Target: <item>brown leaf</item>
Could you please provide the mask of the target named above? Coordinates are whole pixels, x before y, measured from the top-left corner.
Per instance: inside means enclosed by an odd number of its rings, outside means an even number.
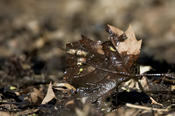
[[[44,98],[43,92],[42,89],[39,89],[33,88],[33,90],[30,94],[31,102],[35,104],[42,101],[39,101]]]
[[[111,37],[115,36],[119,38],[120,37],[122,36],[120,35],[126,34],[127,39],[123,41],[120,41],[118,45],[117,45],[113,43],[114,47],[116,47],[118,51],[120,54],[126,52],[128,54],[136,55],[140,54],[140,52],[142,40],[137,40],[135,36],[134,31],[131,26],[131,24],[128,28],[125,32],[124,32],[118,28],[115,27],[110,25],[107,25],[107,30],[106,30],[110,35],[111,33],[110,37],[113,36]],[[115,42],[117,41],[115,40],[114,40]],[[112,39],[114,39],[113,37]]]
[[[125,33],[127,37],[128,38],[124,41],[119,43],[119,46],[118,44],[117,49],[120,54],[126,52],[127,54],[134,55],[139,55],[140,53],[141,46],[142,40],[137,40],[135,36],[134,32],[131,26],[129,26]]]
[[[71,90],[76,91],[76,88],[71,85],[68,83],[54,83],[54,89],[59,90],[64,92],[71,91]]]
[[[52,100],[54,97],[55,99],[55,93],[53,91],[52,87],[52,83],[50,82],[47,92],[47,93],[41,104],[45,104]]]
[[[0,115],[3,116],[13,116],[14,114],[8,112],[0,111]]]
[[[108,25],[106,31],[110,34],[109,36],[109,40],[104,42],[94,41],[82,35],[82,39],[76,42],[70,43],[66,45],[67,52],[66,56],[66,60],[68,64],[68,67],[64,76],[64,79],[72,85],[76,87],[79,91],[82,96],[86,96],[90,97],[92,101],[93,101],[102,96],[104,96],[111,91],[114,90],[117,85],[126,80],[130,77],[127,76],[106,71],[104,70],[109,70],[131,74],[133,73],[132,67],[135,67],[135,61],[136,61],[138,57],[140,52],[141,40],[137,41],[131,27],[129,27],[127,31],[125,33],[121,30],[110,25]]]
[[[71,105],[75,103],[74,100],[69,100],[71,101],[66,102],[65,106]]]
[[[123,32],[119,29],[113,26],[108,25],[108,27],[106,31],[110,34],[110,40],[113,45],[113,46],[118,53],[119,53],[124,65],[125,65],[126,68],[127,66],[129,71],[130,69],[135,62],[138,58],[139,57],[140,51],[142,40],[140,40],[138,41],[135,37],[134,31],[133,30],[131,26],[129,26],[127,30],[124,32]]]
[[[107,30],[109,33],[113,33],[114,34],[118,37],[122,35],[124,32],[121,30],[120,29],[108,24],[107,27],[108,29]],[[109,30],[110,31],[108,31],[108,30]]]

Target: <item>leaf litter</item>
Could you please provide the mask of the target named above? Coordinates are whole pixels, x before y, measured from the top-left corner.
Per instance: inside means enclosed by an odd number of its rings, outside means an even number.
[[[66,61],[67,67],[63,79],[53,83],[53,86],[51,81],[46,92],[46,87],[44,87],[39,83],[37,88],[33,88],[31,92],[31,87],[24,89],[21,91],[19,87],[12,86],[5,88],[1,88],[0,92],[2,97],[6,97],[8,96],[11,101],[7,101],[2,100],[0,107],[5,108],[9,111],[14,112],[18,112],[19,116],[21,114],[53,114],[54,110],[56,115],[57,113],[64,114],[69,114],[70,112],[74,112],[74,115],[101,115],[104,113],[114,111],[118,109],[119,112],[122,107],[130,107],[139,109],[139,105],[142,110],[147,110],[155,107],[154,111],[167,112],[172,110],[173,106],[171,106],[174,102],[161,101],[157,93],[161,91],[159,94],[163,94],[167,99],[171,99],[165,94],[169,93],[173,95],[173,91],[171,91],[174,85],[174,74],[148,74],[145,72],[140,74],[140,67],[137,61],[139,57],[141,48],[142,40],[137,40],[135,36],[134,31],[130,25],[127,30],[123,31],[111,25],[107,25],[106,30],[109,35],[108,40],[104,41],[94,41],[83,35],[81,40],[66,44]],[[31,66],[24,62],[20,59],[15,58],[10,60],[13,65],[7,63],[7,67],[10,67],[12,71],[6,73],[17,73],[18,76],[33,76],[33,72],[31,70]],[[8,109],[9,105],[13,105],[13,109]],[[32,110],[27,110],[30,106]],[[50,110],[45,110],[50,107]],[[167,82],[172,84],[166,84]],[[129,102],[132,105],[128,105]],[[163,90],[164,94],[161,90]],[[88,103],[88,105],[84,104]]]
[[[137,103],[141,104],[146,103],[148,104],[153,103],[157,105],[162,106],[161,104],[157,102],[146,92],[142,86],[141,80],[143,75],[150,76],[149,74],[139,74],[139,66],[137,63],[138,58],[139,58],[142,40],[137,40],[135,36],[134,31],[130,25],[125,32],[115,27],[108,24],[106,30],[110,35],[108,41],[102,42],[90,40],[90,39],[82,35],[82,39],[76,42],[70,43],[66,45],[67,50],[67,54],[66,60],[68,64],[68,68],[66,70],[66,74],[64,75],[64,79],[71,84],[77,88],[77,93],[83,97],[88,96],[88,101],[92,103],[97,104],[102,110],[106,110],[108,111],[116,109],[123,104],[130,102],[131,103]],[[154,74],[151,76],[155,76],[164,81],[162,77],[169,78],[175,78],[170,74]],[[130,97],[133,99],[127,100],[121,100],[119,99],[121,96],[126,98]],[[155,87],[147,87],[150,91]],[[163,86],[160,83],[156,85]],[[154,82],[149,81],[149,84]],[[147,79],[143,81],[146,83]],[[106,103],[106,101],[110,102],[112,103]],[[72,50],[73,52],[69,52]],[[130,87],[130,83],[132,86]],[[104,108],[108,107],[108,109]],[[138,97],[131,97],[136,96]]]

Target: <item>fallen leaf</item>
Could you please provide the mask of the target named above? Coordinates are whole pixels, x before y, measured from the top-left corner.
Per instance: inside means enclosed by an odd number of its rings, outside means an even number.
[[[75,103],[74,100],[72,100],[68,101],[65,105],[66,106],[71,105]]]
[[[78,116],[88,116],[88,115],[90,112],[90,105],[88,104],[86,104],[83,108],[82,110],[78,108],[75,109],[75,111],[77,115]]]
[[[124,32],[117,28],[113,26],[109,25],[106,26],[109,27],[105,30],[111,35],[109,37],[111,42],[113,45],[113,46],[120,55],[122,59],[123,63],[123,65],[124,63],[126,68],[127,66],[130,70],[131,67],[135,62],[138,58],[140,53],[140,52],[142,40],[137,40],[135,36],[134,32],[131,26],[129,26],[127,30]]]
[[[122,35],[124,32],[120,29],[108,24],[107,27],[107,32],[111,33],[109,34],[114,34],[118,37]]]
[[[0,115],[3,116],[14,116],[14,114],[12,113],[1,111],[0,110]]]
[[[117,49],[120,54],[124,52],[128,53],[126,54],[139,55],[140,53],[140,52],[142,40],[137,40],[135,36],[134,31],[131,26],[129,26],[125,33],[127,37],[128,38],[124,41],[119,43],[119,46],[118,44]]]
[[[97,41],[90,40],[90,39],[84,36],[83,35],[81,40],[75,42],[69,43],[66,46],[66,60],[68,68],[66,69],[64,77],[65,80],[76,88],[78,89],[78,91],[82,97],[86,97],[86,96],[90,97],[90,101],[94,101],[99,98],[105,96],[114,90],[118,86],[122,83],[126,81],[131,79],[131,77],[124,75],[123,76],[124,73],[131,74],[131,75],[136,73],[135,70],[135,66],[136,68],[135,62],[140,54],[141,40],[137,41],[135,37],[134,33],[131,27],[130,26],[126,32],[125,32],[113,26],[109,25],[107,25],[107,29],[105,30],[109,33],[109,37],[108,41],[101,42]],[[118,75],[117,73],[109,72],[111,71],[118,72]],[[120,74],[120,72],[123,73],[123,74]]]
[[[55,93],[53,91],[52,87],[52,83],[50,82],[47,92],[47,93],[41,104],[46,104],[54,98],[56,98]]]
[[[140,66],[140,74],[142,74],[151,70],[153,68],[150,66]]]
[[[33,90],[30,94],[31,102],[35,104],[42,101],[39,101],[44,98],[43,92],[42,89],[39,89],[33,88]]]
[[[54,89],[59,90],[66,91],[70,91],[71,90],[76,91],[76,88],[71,85],[68,83],[54,83]],[[65,89],[64,90],[64,88],[65,88]]]

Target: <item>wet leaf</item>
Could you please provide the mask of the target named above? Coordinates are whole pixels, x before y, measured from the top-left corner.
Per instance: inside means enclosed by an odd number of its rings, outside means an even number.
[[[82,39],[78,41],[72,43],[68,43],[66,46],[67,51],[66,52],[66,60],[68,64],[68,68],[66,70],[64,77],[64,79],[77,88],[79,88],[77,90],[81,95],[86,96],[88,95],[92,101],[93,101],[98,98],[110,93],[113,90],[121,83],[124,81],[127,81],[129,77],[125,75],[113,73],[108,70],[130,74],[134,74],[135,73],[132,68],[135,67],[135,63],[140,53],[141,42],[143,41],[139,40],[136,40],[134,33],[131,27],[128,28],[126,32],[124,32],[121,30],[113,26],[109,25],[107,25],[107,29],[106,30],[109,34],[109,40],[104,42],[91,40],[85,36],[82,36]]]

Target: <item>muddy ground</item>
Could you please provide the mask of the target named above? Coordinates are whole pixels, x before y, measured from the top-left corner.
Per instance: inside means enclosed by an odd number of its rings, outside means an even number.
[[[87,36],[93,40],[105,40],[109,37],[105,31],[106,24],[114,25],[121,29],[126,30],[131,24],[136,34],[137,39],[142,39],[143,43],[140,57],[138,63],[144,66],[151,66],[152,68],[148,73],[174,73],[175,69],[175,5],[175,1],[171,0],[137,0],[133,1],[129,0],[90,0],[86,1],[78,0],[74,1],[64,0],[54,0],[50,1],[46,0],[1,0],[0,3],[0,115],[8,116],[11,115],[74,115],[78,116],[95,115],[103,115],[112,116],[117,114],[120,115],[129,116],[131,112],[134,115],[151,115],[174,114],[173,108],[166,112],[149,110],[149,111],[137,108],[128,108],[125,104],[118,108],[118,110],[111,112],[102,111],[91,103],[85,104],[75,96],[71,96],[71,93],[65,93],[61,91],[54,91],[57,97],[45,105],[40,105],[45,96],[50,82],[64,82],[63,76],[67,66],[65,59],[65,55],[66,43],[80,40],[82,34]],[[172,82],[155,84],[157,88],[156,90],[164,89],[171,90],[168,92],[157,92],[155,91],[149,94],[159,103],[163,104],[163,106],[154,106],[157,108],[163,108],[172,107],[175,102],[174,85],[174,81],[172,78]],[[154,107],[150,104],[147,104],[146,107]],[[142,103],[141,106],[145,106]],[[154,88],[154,83],[152,85]]]

